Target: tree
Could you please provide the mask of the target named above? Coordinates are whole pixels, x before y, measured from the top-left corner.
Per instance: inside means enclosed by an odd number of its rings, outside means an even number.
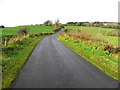
[[[55,22],[55,26],[58,27],[59,23],[59,22],[58,18]]]
[[[76,26],[81,26],[82,24],[82,22],[78,22],[77,21]]]
[[[0,27],[1,28],[5,28],[2,24]]]
[[[44,22],[44,25],[48,26],[52,26],[52,21],[50,20],[48,20]]]

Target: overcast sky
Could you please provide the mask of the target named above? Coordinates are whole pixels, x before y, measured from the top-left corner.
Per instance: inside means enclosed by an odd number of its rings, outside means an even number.
[[[0,25],[9,26],[27,25],[34,24],[38,24],[42,23],[47,20],[53,20],[59,19],[61,23],[65,23],[71,21],[87,21],[91,22],[96,21],[103,21],[114,22],[118,22],[118,1],[120,1],[120,0],[0,0]]]

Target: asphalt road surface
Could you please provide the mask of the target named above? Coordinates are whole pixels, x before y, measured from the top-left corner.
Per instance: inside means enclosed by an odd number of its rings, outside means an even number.
[[[12,88],[117,88],[118,86],[118,82],[105,74],[100,70],[91,64],[83,58],[64,45],[55,37],[58,33],[55,34],[50,36],[48,36],[46,37],[38,43],[38,44],[31,54],[28,60],[23,68],[12,85]]]

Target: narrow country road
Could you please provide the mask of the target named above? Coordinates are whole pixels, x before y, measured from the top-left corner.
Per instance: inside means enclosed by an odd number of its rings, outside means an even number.
[[[118,86],[118,82],[105,74],[100,70],[91,64],[83,58],[64,45],[55,37],[59,32],[55,34],[50,36],[45,37],[44,39],[40,41],[34,50],[23,68],[20,73],[15,80],[12,85],[12,88],[117,88]]]

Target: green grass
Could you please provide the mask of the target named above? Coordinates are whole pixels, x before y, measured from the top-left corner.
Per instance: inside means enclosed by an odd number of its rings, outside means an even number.
[[[16,27],[4,28],[0,30],[2,33],[2,37],[12,35],[16,34],[16,33],[19,29],[23,27],[24,26],[20,26]]]
[[[65,28],[68,28],[68,29],[74,29],[74,30],[78,30],[79,29],[79,30],[83,30],[87,32],[90,32],[91,33],[91,35],[94,35],[100,32],[101,30],[104,31],[105,34],[107,33],[107,31],[109,31],[109,30],[114,30],[114,29],[110,29],[110,28],[100,28],[101,27],[65,26]],[[108,30],[106,31],[106,30]],[[92,30],[92,31],[91,31]]]
[[[12,82],[16,77],[16,76],[23,66],[28,58],[30,54],[36,45],[42,38],[46,36],[46,35],[42,36],[30,36],[22,39],[19,37],[19,39],[11,44],[6,45],[8,46],[3,46],[2,49],[2,55],[0,60],[0,64],[2,65],[2,72],[3,70],[2,77],[3,75],[2,80],[2,88],[9,88]],[[0,36],[3,40],[3,42],[6,36],[8,40],[7,43],[9,40],[9,39],[13,37],[13,36],[17,38],[14,39],[17,39],[18,37],[16,35],[18,30],[24,27],[25,26],[20,26],[16,27],[13,27],[0,29],[0,34],[3,36]],[[35,33],[37,34],[43,32],[41,33],[52,32],[53,29],[55,29],[55,27],[39,25],[30,25],[29,27],[28,25],[29,31],[28,31],[31,35],[31,33]],[[1,66],[0,67],[1,69]]]
[[[118,42],[120,37],[108,36],[104,36],[104,39],[110,43],[111,45],[118,46]]]
[[[3,67],[2,72],[3,70],[2,86],[4,88],[9,88],[11,84],[11,82],[15,79],[18,72],[22,67],[28,58],[30,54],[38,42],[44,37],[46,36],[38,36],[40,37],[33,36],[35,37],[30,37],[26,38],[21,41],[18,41],[13,44],[7,46],[2,48],[3,50],[2,55],[3,53],[2,60],[2,67],[3,65],[2,69]]]
[[[75,26],[65,26],[65,28],[70,29],[77,30],[81,30],[88,33],[92,36],[99,38],[106,41],[110,44],[116,46],[118,46],[118,38],[120,37],[110,36],[107,35],[109,31],[113,30],[117,30],[115,29],[106,28],[94,27],[89,27]]]
[[[31,25],[27,27],[29,28],[29,33],[52,32],[53,29],[55,29],[55,27],[51,27],[51,26],[43,26],[43,25]],[[24,26],[10,27],[10,28],[3,28],[3,29],[0,29],[0,32],[2,32],[2,37],[5,37],[5,36],[11,36],[11,35],[15,35],[16,33],[20,28],[23,28]],[[1,31],[2,30],[2,31]],[[1,37],[0,38],[1,38]]]
[[[70,48],[81,56],[87,60],[95,66],[97,67],[109,76],[115,78],[113,79],[119,80],[118,73],[119,75],[118,68],[118,58],[120,53],[116,54],[114,53],[110,53],[109,55],[109,51],[105,51],[104,49],[106,45],[109,45],[118,46],[118,37],[116,36],[108,36],[108,33],[112,34],[111,33],[111,31],[115,30],[116,31],[117,29],[102,28],[96,27],[89,27],[73,26],[66,26],[64,27],[68,29],[68,31],[66,32],[61,33],[61,35],[58,35],[58,37],[63,44],[64,44]],[[86,39],[90,37],[93,37],[93,39]],[[103,41],[107,41],[108,43],[103,42]],[[81,32],[85,32],[83,35]],[[79,31],[77,30],[82,30],[80,31]],[[84,37],[84,39],[81,38]],[[86,35],[89,34],[88,36]]]
[[[90,41],[85,41],[78,39],[77,39],[70,37],[58,35],[57,37],[59,38],[61,42],[70,48],[84,58],[97,67],[105,73],[111,77],[112,77],[117,80],[119,79],[118,76],[118,57],[117,53],[116,55],[109,55],[104,52],[103,49],[104,46],[99,43]],[[97,49],[95,48],[98,47]]]

